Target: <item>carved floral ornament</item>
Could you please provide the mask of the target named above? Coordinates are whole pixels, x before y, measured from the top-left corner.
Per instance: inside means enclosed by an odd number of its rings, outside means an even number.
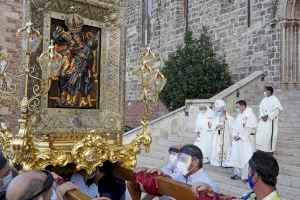
[[[23,170],[38,169],[42,169],[49,165],[58,166],[64,166],[68,163],[75,163],[78,169],[85,169],[90,174],[97,166],[101,166],[104,161],[108,160],[116,164],[116,162],[125,167],[134,167],[136,163],[136,157],[144,146],[145,150],[149,150],[151,142],[151,137],[148,129],[149,119],[152,103],[156,102],[158,94],[162,89],[166,80],[158,70],[154,70],[152,66],[154,55],[148,47],[146,51],[141,58],[141,66],[137,73],[142,81],[144,109],[144,115],[142,121],[143,129],[131,143],[127,144],[122,144],[121,136],[122,132],[122,120],[120,117],[119,111],[115,109],[112,103],[119,103],[114,98],[119,99],[120,94],[112,93],[113,86],[109,90],[111,100],[105,104],[106,108],[100,113],[94,116],[89,114],[90,119],[82,119],[82,114],[91,111],[78,110],[73,117],[64,120],[65,128],[58,129],[52,132],[50,128],[56,122],[54,117],[47,116],[48,111],[41,106],[41,99],[48,94],[52,82],[55,78],[60,70],[62,64],[61,60],[62,56],[56,52],[51,41],[49,48],[39,56],[38,65],[30,65],[34,59],[33,52],[37,50],[41,41],[42,35],[33,27],[33,23],[29,22],[25,26],[18,31],[25,56],[24,64],[20,66],[22,73],[14,76],[24,81],[24,91],[19,102],[21,113],[19,120],[19,131],[16,133],[6,126],[4,120],[0,116],[0,144],[3,150],[3,153],[8,159],[11,164],[17,164],[22,166]],[[1,67],[0,80],[1,78],[0,93],[0,99],[11,100],[18,96],[17,90],[12,90],[12,84],[8,87],[7,82],[12,75],[6,72],[8,63],[11,59],[1,51],[0,62],[5,66]],[[77,13],[72,13],[66,17],[66,26],[70,26],[70,30],[76,32],[83,24],[80,17]],[[110,83],[119,81],[119,74],[112,71]],[[88,120],[97,125],[100,119],[101,125],[90,127],[86,126],[85,120]],[[112,21],[116,21],[119,16],[113,15],[107,20]],[[55,115],[60,115],[67,110],[63,109]],[[42,76],[36,76],[35,71],[40,71]],[[111,64],[113,67],[119,58],[113,58],[115,63]],[[113,139],[109,136],[116,134],[117,138]],[[116,53],[110,56],[120,56],[120,54]],[[121,44],[114,42],[113,44]],[[110,48],[116,49],[114,46]]]
[[[123,17],[124,12],[125,4],[123,0],[45,0],[31,0],[31,9],[37,13],[44,15],[45,14],[53,11],[61,13],[64,13],[72,7],[76,8],[76,12],[82,16],[86,18],[106,23],[107,27],[120,27],[123,23]]]

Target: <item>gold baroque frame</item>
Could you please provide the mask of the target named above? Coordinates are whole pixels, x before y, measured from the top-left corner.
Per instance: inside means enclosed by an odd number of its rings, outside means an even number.
[[[47,109],[47,121],[43,122],[48,125],[46,133],[56,134],[69,133],[85,132],[91,129],[98,129],[105,133],[108,138],[115,140],[117,134],[121,134],[122,130],[123,118],[122,114],[123,106],[123,100],[119,97],[125,95],[121,92],[124,83],[120,75],[124,73],[121,66],[120,59],[120,44],[121,46],[120,28],[107,28],[105,23],[84,18],[85,25],[93,26],[101,29],[101,43],[100,70],[101,74],[100,81],[100,104],[99,109],[88,109],[54,108],[48,108],[48,95],[42,96],[41,109]],[[43,31],[44,35],[43,40],[43,46],[44,52],[48,47],[50,37],[51,19],[55,19],[64,20],[66,15],[66,14],[55,12],[51,12],[45,15],[44,20]],[[70,123],[75,117],[82,122],[82,128],[76,128]],[[46,128],[44,127],[34,128],[33,131],[38,133]]]

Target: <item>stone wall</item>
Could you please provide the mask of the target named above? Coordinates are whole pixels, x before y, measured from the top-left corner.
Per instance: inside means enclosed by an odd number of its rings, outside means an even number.
[[[141,125],[142,118],[144,109],[144,105],[142,101],[127,101],[125,107],[125,123],[128,127],[133,128],[134,128]],[[168,111],[164,105],[160,102],[158,102],[152,106],[152,110],[153,114],[152,113],[150,121],[151,120],[155,119],[167,113],[168,113]]]
[[[248,15],[248,0],[189,0],[188,11],[188,26],[189,30],[193,31],[195,37],[199,37],[203,24],[207,27],[211,36],[216,52],[220,55],[225,56],[234,80],[237,81],[258,70],[263,70],[266,75],[266,82],[276,87],[279,87],[280,75],[279,45],[280,31],[280,24],[275,22],[279,5],[274,6],[276,2],[283,2],[272,0],[250,0],[250,15]],[[175,51],[177,45],[182,44],[186,25],[185,23],[184,0],[153,0],[153,6],[151,24],[151,40],[150,44],[157,56],[157,61],[154,66],[160,68],[164,66],[164,61],[168,56],[168,54]],[[126,64],[127,70],[126,77],[126,101],[134,101],[140,96],[137,89],[137,79],[132,73],[139,65],[138,59],[141,52],[145,46],[142,41],[143,37],[143,5],[144,1],[140,0],[136,1],[127,0],[126,31],[127,36],[126,41]],[[248,28],[248,16],[250,24]]]
[[[0,16],[1,31],[0,44],[14,60],[10,63],[8,71],[12,73],[17,72],[18,68],[20,55],[20,43],[17,39],[15,34],[22,24],[22,0],[0,0],[0,12],[1,18]],[[0,108],[0,113],[11,127],[15,127],[17,124],[17,119],[19,116],[19,111],[14,104],[12,106],[12,102],[8,102],[3,105],[7,105]],[[9,121],[7,117],[5,117],[9,115]]]
[[[189,0],[188,11],[188,28],[194,32],[194,36],[198,37],[201,31],[201,27],[204,25],[208,27],[216,52],[226,58],[235,81],[242,79],[254,71],[263,70],[266,74],[266,82],[278,88],[280,75],[280,31],[279,14],[281,11],[281,18],[288,0],[251,0],[250,11],[250,27],[248,27],[248,0]],[[142,106],[138,106],[140,103],[140,91],[139,81],[133,72],[139,65],[139,56],[145,47],[143,40],[143,22],[144,2],[148,0],[126,0],[126,15],[125,32],[126,44],[124,50],[126,53],[125,57],[126,75],[126,93],[125,116],[129,116],[126,120],[127,124],[134,127],[140,119],[139,116],[133,119],[134,113],[142,113]],[[177,46],[182,44],[186,25],[185,11],[184,4],[185,0],[153,0],[153,6],[151,20],[151,46],[155,51],[157,58],[155,65],[156,69],[164,66],[164,60],[168,57],[169,53],[174,52]],[[21,26],[22,10],[22,0],[0,0],[0,5],[1,16],[0,21],[3,28],[1,32],[0,44],[6,48],[10,54],[15,57],[15,62],[12,66],[18,65],[19,48],[19,44],[14,35],[15,31]],[[161,111],[153,115],[158,117],[164,114],[168,110],[164,109],[157,109]],[[1,109],[10,112],[13,110]]]

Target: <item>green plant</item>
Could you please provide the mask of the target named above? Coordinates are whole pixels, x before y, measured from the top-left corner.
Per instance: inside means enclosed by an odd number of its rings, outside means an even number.
[[[161,100],[170,110],[174,110],[184,105],[186,99],[205,99],[209,98],[228,87],[232,84],[231,76],[224,58],[217,56],[213,49],[213,46],[206,28],[204,27],[200,36],[198,39],[193,38],[192,32],[186,32],[183,45],[177,47],[177,49],[174,53],[170,54],[163,67],[162,72],[167,77],[167,82],[163,90],[160,95]]]

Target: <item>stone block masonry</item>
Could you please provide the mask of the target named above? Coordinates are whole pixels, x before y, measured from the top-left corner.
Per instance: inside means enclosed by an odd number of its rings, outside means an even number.
[[[225,56],[234,80],[237,81],[258,70],[263,70],[266,74],[266,82],[278,88],[280,79],[280,48],[279,50],[280,28],[278,24],[273,24],[275,18],[274,14],[276,7],[273,0],[251,0],[249,5],[247,0],[189,0],[188,11],[188,28],[193,32],[195,37],[199,37],[203,25],[207,27],[211,36],[215,51],[219,55]],[[150,45],[155,52],[157,57],[155,67],[162,68],[169,54],[175,51],[177,46],[183,43],[183,39],[185,31],[185,26],[184,0],[152,0],[151,32]],[[145,47],[143,40],[143,11],[144,1],[140,0],[136,1],[127,0],[126,11],[126,84],[126,101],[135,101],[140,95],[140,91],[136,89],[138,82],[137,77],[133,75],[133,71],[139,66],[139,56]],[[250,20],[250,25],[248,28],[248,20]],[[250,5],[250,12],[247,11]]]
[[[15,34],[20,27],[21,29],[22,23],[22,0],[0,0],[0,21],[1,27],[0,47],[1,45],[13,59],[13,60],[9,65],[8,71],[11,73],[17,73],[19,68],[18,67],[20,64],[20,43]],[[1,102],[2,107],[0,111],[7,123],[12,127],[17,127],[17,120],[19,116],[19,110],[16,105],[11,102]],[[17,89],[19,85],[17,82]],[[19,94],[19,92],[16,93]],[[8,117],[6,117],[9,116],[9,120]]]
[[[134,128],[141,125],[142,118],[144,109],[144,105],[142,101],[127,101],[125,107],[125,124],[130,127],[133,128]],[[150,121],[151,120],[155,119],[167,113],[168,113],[168,111],[164,105],[160,102],[159,102],[155,104],[154,104],[152,108],[153,115],[152,113]]]
[[[199,36],[203,24],[207,27],[211,36],[214,48],[219,55],[225,56],[234,80],[237,81],[245,77],[254,71],[263,70],[266,74],[266,82],[278,88],[280,80],[280,69],[282,53],[280,45],[287,43],[280,41],[282,31],[279,21],[285,17],[278,11],[285,10],[289,10],[284,7],[288,1],[282,0],[188,0],[188,13],[186,13],[185,0],[152,0],[152,10],[150,18],[150,45],[155,52],[157,57],[155,64],[155,68],[162,68],[169,54],[175,51],[177,46],[183,43],[183,39],[186,27],[186,16],[188,16],[188,29],[193,31],[195,37]],[[125,47],[126,53],[125,57],[126,75],[126,111],[130,112],[131,109],[135,103],[139,104],[140,96],[139,81],[133,72],[139,67],[139,56],[145,48],[144,39],[145,35],[144,28],[146,27],[144,22],[145,8],[145,3],[148,0],[126,0],[125,13]],[[0,44],[16,59],[10,66],[19,66],[20,45],[14,34],[21,25],[22,17],[22,0],[0,0],[0,10],[1,14],[0,21],[2,27],[1,31]],[[296,41],[290,43],[296,45]],[[292,70],[296,66],[290,66]],[[156,116],[161,116],[162,112]],[[288,49],[287,53],[292,52]],[[11,113],[12,109],[7,110]],[[290,45],[292,49],[295,46]],[[287,65],[292,62],[288,61]],[[142,113],[141,109],[138,113]]]

